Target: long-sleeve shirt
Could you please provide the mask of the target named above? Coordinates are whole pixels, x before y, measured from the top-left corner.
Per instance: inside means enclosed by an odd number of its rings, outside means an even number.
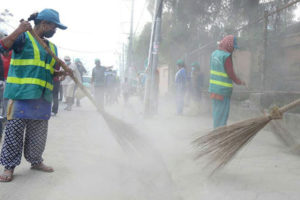
[[[186,90],[186,86],[188,79],[187,74],[185,68],[180,68],[182,69],[178,70],[175,76],[175,79],[176,89],[183,92]]]
[[[226,72],[231,80],[238,85],[242,84],[241,83],[241,81],[236,75],[233,68],[232,57],[233,56],[229,56],[226,60],[225,63],[224,67],[225,67]]]

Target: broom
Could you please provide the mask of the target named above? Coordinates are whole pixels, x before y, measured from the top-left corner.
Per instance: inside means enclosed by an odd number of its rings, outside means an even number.
[[[87,90],[74,75],[71,71],[70,76],[76,84],[88,98],[93,104],[95,106],[106,122],[108,126],[112,131],[117,140],[123,147],[126,146],[126,147],[131,146],[132,148],[132,142],[135,140],[139,139],[136,130],[130,125],[118,119],[106,112],[103,108],[98,105],[92,96]],[[70,72],[70,70],[68,66],[52,52],[44,41],[37,35],[33,29],[29,30],[29,31],[32,35],[43,47],[56,61],[65,71]]]
[[[213,174],[218,170],[225,166],[238,152],[245,145],[262,129],[272,120],[278,119],[282,119],[282,114],[290,109],[300,105],[300,99],[299,99],[291,103],[280,108],[274,107],[269,115],[254,118],[238,122],[231,125],[220,127],[212,131],[206,135],[200,137],[192,142],[200,149],[197,153],[196,159],[206,155],[210,157],[210,164],[215,162],[215,167],[211,174]]]

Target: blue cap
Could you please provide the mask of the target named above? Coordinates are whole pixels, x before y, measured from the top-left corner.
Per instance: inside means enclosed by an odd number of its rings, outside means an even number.
[[[68,28],[64,25],[60,23],[59,17],[59,13],[56,11],[52,9],[45,9],[43,10],[42,11],[38,13],[38,15],[36,19],[40,20],[44,20],[50,22],[51,22],[57,25],[57,27],[64,30]]]
[[[78,58],[75,58],[75,62],[80,62],[82,61]]]

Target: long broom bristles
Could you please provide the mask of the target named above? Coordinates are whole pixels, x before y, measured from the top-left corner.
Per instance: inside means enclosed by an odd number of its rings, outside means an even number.
[[[231,160],[242,147],[246,144],[263,128],[273,119],[282,119],[282,115],[287,111],[295,107],[300,105],[300,98],[280,108],[276,107],[272,108],[270,115],[255,118],[239,122],[231,125],[218,128],[206,135],[202,136],[192,142],[198,146],[200,146],[198,154],[195,159],[197,159],[205,155],[209,156],[211,160],[210,163],[215,163],[216,165],[212,173],[212,174],[225,165]]]
[[[102,115],[108,126],[112,131],[112,132],[119,144],[123,147],[127,148],[126,150],[130,149],[134,149],[138,148],[139,145],[142,145],[143,142],[141,137],[137,134],[137,130],[133,127],[125,122],[118,119],[108,113],[104,111],[102,111]]]
[[[253,138],[256,134],[258,132],[264,127],[268,124],[271,119],[270,116],[260,117],[247,120],[236,123],[228,126],[218,128],[212,131],[208,134],[200,137],[192,142],[200,149],[197,153],[196,160],[205,155],[209,156],[210,161],[209,164],[215,163],[215,167],[212,172],[212,174],[224,166],[235,156],[237,152]]]

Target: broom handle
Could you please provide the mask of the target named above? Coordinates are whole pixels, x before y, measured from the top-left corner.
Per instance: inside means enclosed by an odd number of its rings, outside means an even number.
[[[283,113],[289,110],[290,109],[291,109],[299,105],[300,105],[300,99],[299,99],[297,100],[296,100],[287,105],[284,106],[279,109],[280,112]]]
[[[36,33],[33,29],[29,30],[29,31],[32,35],[43,47],[58,63],[65,71],[69,71],[69,67],[60,59],[52,52],[46,44]],[[94,105],[100,113],[103,113],[103,109],[99,107],[96,103],[94,99],[91,95],[86,89],[74,75],[74,73],[72,73],[68,76],[70,76],[76,84],[83,92],[89,99]]]

